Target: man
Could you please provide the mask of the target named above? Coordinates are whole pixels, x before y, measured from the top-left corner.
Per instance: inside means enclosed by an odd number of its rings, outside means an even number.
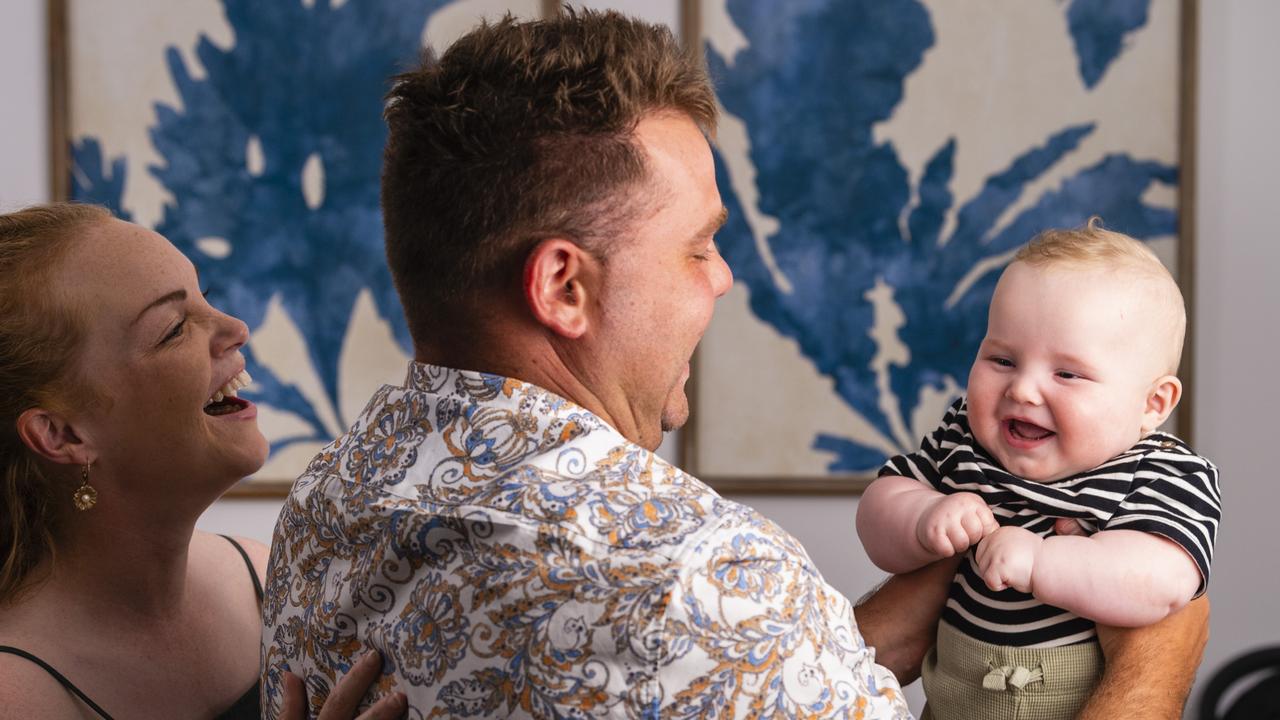
[[[388,100],[383,206],[388,258],[416,347],[404,387],[383,387],[351,430],[318,456],[294,487],[276,528],[265,608],[265,694],[274,706],[284,666],[305,676],[314,700],[322,701],[337,676],[368,648],[382,652],[389,678],[423,716],[646,717],[908,717],[897,679],[913,678],[928,646],[953,566],[893,580],[857,609],[825,583],[796,539],[750,509],[725,499],[652,453],[664,433],[687,420],[688,360],[732,278],[712,239],[724,219],[707,140],[716,123],[715,100],[704,73],[665,30],[618,16],[583,11],[543,22],[484,25],[397,80]],[[1136,702],[1177,711],[1163,696],[1186,692],[1204,633],[1202,614],[1169,631],[1107,636],[1109,658],[1132,673],[1141,652],[1179,653],[1148,690],[1134,691],[1130,679],[1104,684],[1094,717],[1138,717]]]

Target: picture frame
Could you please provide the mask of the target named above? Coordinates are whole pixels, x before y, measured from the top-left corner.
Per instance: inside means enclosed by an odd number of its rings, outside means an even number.
[[[1014,249],[1046,227],[1080,225],[1096,213],[1112,229],[1150,240],[1181,286],[1190,316],[1194,315],[1195,68],[1198,3],[1194,0],[1123,0],[1110,19],[1092,15],[1085,3],[1024,3],[1008,0],[955,4],[894,0],[882,3],[820,1],[782,6],[724,0],[683,0],[682,15],[705,56],[723,111],[715,146],[718,182],[731,218],[716,240],[736,276],[694,358],[689,384],[690,420],[682,431],[681,466],[721,492],[773,494],[859,494],[889,455],[914,450],[960,391],[985,326],[985,311],[996,276]],[[1193,408],[1187,392],[1168,426],[1190,442]],[[1179,375],[1189,387],[1194,375],[1194,325],[1189,323]],[[1125,188],[1120,167],[1137,172]]]
[[[101,203],[121,217],[161,232],[194,262],[212,305],[247,322],[252,338],[241,350],[255,382],[241,393],[254,401],[272,453],[263,469],[227,492],[232,497],[282,497],[318,450],[348,427],[380,384],[402,382],[411,353],[408,334],[385,263],[377,195],[383,138],[382,101],[392,75],[413,63],[425,42],[442,49],[481,20],[511,12],[518,17],[543,17],[560,10],[551,0],[380,0],[376,3],[333,0],[257,3],[248,0],[177,0],[159,4],[141,1],[48,0],[51,198]]]
[[[815,468],[812,435],[808,444],[781,438],[731,399],[745,398],[745,404],[766,408],[765,419],[810,414],[816,406],[830,408],[832,398],[844,398],[835,388],[831,373],[808,371],[808,395],[791,393],[788,384],[807,361],[803,350],[793,351],[788,363],[763,374],[756,370],[725,383],[725,358],[739,364],[779,350],[778,339],[800,345],[794,338],[756,317],[746,326],[751,333],[776,336],[759,345],[744,335],[740,321],[752,319],[751,283],[761,284],[744,271],[743,237],[749,237],[755,245],[772,236],[748,225],[771,219],[760,211],[758,199],[768,206],[780,186],[776,184],[762,193],[755,185],[751,163],[742,164],[744,140],[748,146],[753,135],[782,137],[786,134],[760,127],[733,114],[752,104],[750,94],[731,97],[725,88],[751,86],[741,78],[743,69],[724,62],[750,43],[741,28],[724,28],[724,19],[745,8],[759,17],[754,28],[785,28],[789,22],[803,19],[787,15],[792,9],[726,0],[679,0],[680,33],[697,51],[714,57],[711,70],[726,110],[719,136],[714,140],[721,191],[735,207],[733,217],[719,239],[738,275],[738,287],[721,301],[716,317],[692,363],[692,373],[687,387],[692,413],[679,441],[681,466],[723,492],[802,494],[847,494],[860,492],[872,476],[870,472],[832,471]],[[1134,7],[1145,6],[1148,15],[1166,15],[1172,6],[1178,10],[1174,31],[1174,50],[1178,62],[1172,63],[1176,92],[1173,129],[1178,178],[1175,193],[1179,228],[1176,243],[1164,253],[1176,257],[1177,276],[1189,308],[1194,308],[1194,147],[1196,18],[1199,3],[1194,0],[1123,0]],[[72,180],[77,160],[73,150],[79,129],[75,120],[77,107],[84,104],[74,93],[82,74],[71,60],[83,47],[74,34],[74,11],[88,0],[48,0],[49,25],[51,197],[61,199],[77,196]],[[271,464],[262,473],[236,486],[231,495],[282,495],[300,469],[301,459],[320,446],[313,442],[309,447],[298,443],[291,461]],[[370,306],[389,315],[384,293],[381,300],[367,299],[363,318],[347,322],[385,337],[396,335],[386,318],[368,312]],[[110,172],[117,148],[101,147],[96,169],[99,182],[92,192],[116,192]],[[375,382],[399,380],[391,375],[403,373],[402,357],[391,353],[375,364],[379,369],[361,373]],[[1180,436],[1191,439],[1192,398],[1190,392],[1182,400],[1174,423]],[[1188,382],[1194,371],[1194,324],[1188,327],[1181,374]],[[218,252],[226,238],[207,236],[185,238],[184,251],[195,252],[203,246]],[[561,9],[555,0],[524,0],[524,13],[546,16]],[[492,12],[507,9],[514,3],[491,0],[468,0],[454,4],[474,10],[482,6]],[[342,416],[348,414],[336,392],[330,391],[333,420],[318,424],[340,429]],[[180,64],[195,67],[196,36],[189,36],[185,46],[177,48]],[[1123,59],[1138,34],[1151,28],[1144,27],[1121,34],[1121,48],[1115,57]],[[825,429],[830,433],[829,447],[838,447],[847,427],[837,422]],[[920,428],[920,422],[902,422],[908,433],[898,433],[896,448],[905,449],[904,439]],[[455,27],[465,27],[479,15],[460,12],[453,20]],[[351,387],[345,394],[349,398],[367,397],[370,386]],[[928,7],[912,0],[893,0],[903,5],[894,12]],[[761,397],[760,388],[782,387],[782,397]],[[750,458],[748,453],[764,453],[773,467],[765,467]],[[920,69],[919,65],[897,78],[905,86]],[[857,11],[873,8],[874,4],[852,2],[842,4]],[[148,160],[138,160],[135,177],[147,174]],[[301,5],[332,7],[341,3],[316,0]],[[776,236],[784,237],[790,224],[780,221]],[[903,28],[881,29],[882,37],[903,32]],[[826,389],[814,386],[814,376],[834,386]],[[214,38],[214,50],[226,45],[228,37]],[[267,314],[259,311],[254,331],[259,330]],[[987,11],[1003,9],[995,0],[984,5]],[[277,361],[277,367],[300,359],[296,346],[292,360]],[[922,163],[917,161],[906,170],[920,174]],[[921,52],[926,56],[939,51],[931,44]],[[763,435],[751,433],[753,426],[766,427]],[[939,37],[946,36],[946,26],[935,28]],[[159,222],[159,211],[152,210],[151,221]],[[956,197],[952,210],[968,198]],[[100,196],[91,194],[83,199],[102,201]],[[304,336],[308,333],[300,327],[293,335]],[[166,57],[167,73],[175,61]],[[316,396],[316,389],[297,394]],[[986,29],[1012,27],[988,24]],[[1121,62],[1103,63],[1103,77],[1109,65]],[[143,114],[158,112],[148,105]],[[219,0],[202,0],[205,7]],[[754,71],[760,71],[766,64],[757,64]],[[253,345],[265,344],[257,336]],[[966,144],[957,151],[963,157]],[[1060,13],[1070,9],[1059,4]],[[791,335],[800,334],[793,325]],[[272,417],[263,419],[270,426]]]

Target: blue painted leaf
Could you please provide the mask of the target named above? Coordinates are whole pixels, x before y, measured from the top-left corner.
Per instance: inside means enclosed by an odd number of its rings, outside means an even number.
[[[123,206],[123,195],[127,177],[126,158],[118,157],[112,159],[109,170],[103,167],[103,156],[100,143],[96,138],[86,136],[71,146],[71,177],[70,196],[76,201],[101,205],[109,209],[118,217],[124,220],[131,220],[131,215]]]
[[[873,142],[871,124],[887,119],[902,96],[903,80],[919,64],[933,37],[927,13],[915,0],[834,1],[820,0],[768,5],[737,0],[728,9],[751,43],[729,63],[712,51],[708,63],[724,107],[747,123],[760,197],[760,210],[781,220],[783,231],[768,241],[780,273],[793,280],[793,291],[787,294],[767,277],[757,282],[758,269],[731,263],[737,276],[750,288],[752,308],[783,335],[794,339],[819,371],[834,378],[838,392],[886,433],[889,425],[878,409],[873,374],[865,361],[875,350],[866,332],[872,320],[872,308],[862,295],[874,284],[873,269],[902,245],[896,220],[910,197],[906,171],[891,146]],[[718,236],[723,244],[753,254],[754,242],[745,224],[730,225]],[[722,178],[721,187],[729,196],[728,183]]]
[[[916,438],[894,437],[892,427],[907,426],[925,388],[942,389],[949,376],[962,386],[986,327],[986,310],[999,268],[959,285],[976,265],[1000,256],[1047,227],[1080,225],[1090,214],[1101,214],[1113,227],[1142,238],[1171,233],[1173,213],[1141,201],[1151,183],[1175,183],[1174,168],[1115,155],[1034,201],[1006,228],[995,225],[1032,184],[1072,152],[1095,130],[1092,124],[1065,127],[987,178],[978,194],[956,210],[956,229],[944,241],[939,235],[955,201],[949,188],[957,144],[949,140],[928,160],[913,197],[908,174],[891,145],[874,143],[873,125],[890,117],[902,97],[903,84],[935,39],[925,7],[913,0],[865,1],[808,0],[777,5],[730,0],[728,10],[749,44],[732,59],[722,57],[709,47],[709,64],[723,107],[746,124],[761,210],[781,223],[764,253],[745,224],[722,161],[717,164],[718,183],[732,219],[717,237],[737,279],[749,289],[751,311],[784,336],[793,338],[818,371],[833,379],[838,396],[905,451],[915,446]],[[911,354],[907,366],[888,366],[890,398],[883,397],[872,361],[878,349],[870,335],[875,314],[867,293],[879,280],[888,286],[906,322],[895,332]],[[833,454],[832,471],[862,471],[880,464],[884,454],[861,441],[834,431],[816,437],[813,448]]]
[[[1095,87],[1110,66],[1121,53],[1126,36],[1145,25],[1148,19],[1150,0],[1071,0],[1066,12],[1069,30],[1074,42],[1082,80],[1089,89]]]
[[[151,138],[162,160],[149,170],[173,197],[156,228],[192,259],[211,290],[210,301],[257,329],[270,302],[275,296],[308,342],[308,352],[330,403],[338,410],[338,361],[357,294],[366,289],[406,351],[411,343],[384,259],[378,195],[381,150],[386,136],[380,112],[388,78],[414,61],[427,18],[448,0],[385,0],[375,3],[264,3],[247,0],[223,0],[235,42],[224,50],[202,36],[194,49],[204,74],[193,74],[175,47],[164,56],[181,104],[177,108],[157,104]],[[317,411],[294,386],[286,385],[255,361],[250,368],[259,384],[255,399],[295,413],[315,429],[314,439],[327,439]],[[322,200],[312,208],[304,191],[303,168],[320,167]],[[90,198],[111,190],[112,177],[99,175],[76,196]],[[205,254],[205,238],[225,239],[230,254]],[[262,166],[251,168],[249,145],[260,148]],[[123,165],[113,178],[123,184]]]
[[[860,444],[855,439],[820,433],[814,440],[813,449],[828,452],[835,456],[828,466],[828,471],[834,473],[873,474],[885,461],[884,453],[881,449]]]

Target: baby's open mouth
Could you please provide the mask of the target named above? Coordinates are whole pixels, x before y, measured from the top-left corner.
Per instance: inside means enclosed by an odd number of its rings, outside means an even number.
[[[237,397],[238,390],[250,384],[253,380],[246,371],[242,370],[211,396],[205,403],[203,410],[207,415],[216,416],[234,413],[248,406],[247,402]]]
[[[1006,420],[1010,435],[1019,439],[1032,441],[1045,439],[1055,434],[1054,432],[1035,424],[1015,419]]]

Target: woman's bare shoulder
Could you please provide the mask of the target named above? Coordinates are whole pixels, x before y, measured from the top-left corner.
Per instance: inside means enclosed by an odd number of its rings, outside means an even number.
[[[192,539],[193,556],[200,557],[217,569],[218,574],[224,578],[244,575],[247,571],[244,560],[228,540],[226,536],[197,530]],[[269,553],[269,547],[259,541],[240,536],[230,536],[242,548],[249,559],[260,582],[264,579]]]
[[[34,720],[61,720],[78,719],[93,716],[85,714],[87,708],[42,667],[29,659],[9,653],[0,653],[0,707],[5,708],[5,717],[17,717]]]

